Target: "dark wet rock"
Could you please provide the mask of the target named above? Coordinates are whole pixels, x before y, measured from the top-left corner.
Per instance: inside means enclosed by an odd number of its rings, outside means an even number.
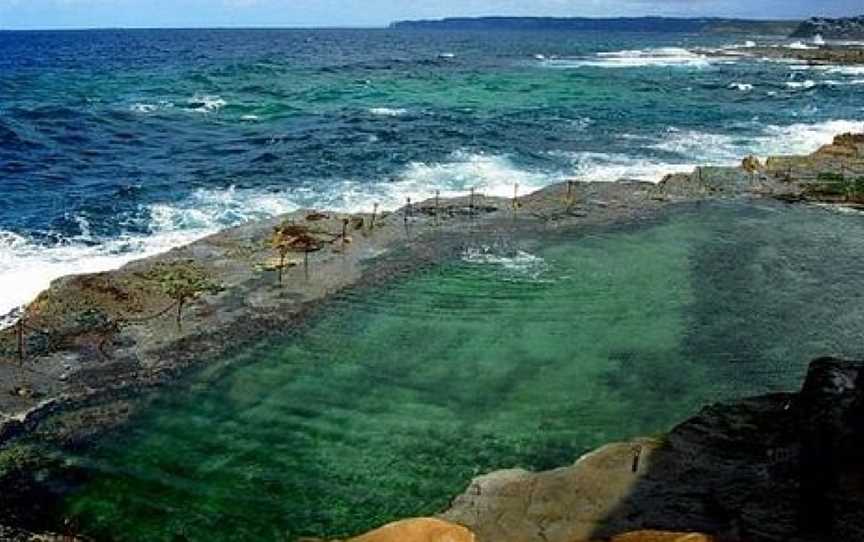
[[[634,530],[699,531],[727,540],[752,542],[864,540],[864,363],[827,358],[812,362],[803,390],[796,394],[776,394],[707,407],[660,439],[642,439],[609,445],[587,455],[569,467],[538,473],[517,470],[501,471],[477,478],[441,517],[473,529],[481,542],[567,542],[607,538]]]

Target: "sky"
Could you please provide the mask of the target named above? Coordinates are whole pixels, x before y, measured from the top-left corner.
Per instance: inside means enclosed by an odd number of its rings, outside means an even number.
[[[383,26],[394,20],[454,16],[510,15],[564,16],[630,16],[653,15],[678,16],[719,16],[765,18],[801,18],[818,15],[835,16],[864,14],[864,2],[860,0],[0,0],[0,29],[30,28],[176,27],[267,26],[301,27],[318,26]]]

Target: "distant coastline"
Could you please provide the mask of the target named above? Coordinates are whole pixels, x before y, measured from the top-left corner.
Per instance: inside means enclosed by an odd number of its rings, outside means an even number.
[[[766,34],[789,36],[802,24],[801,20],[757,20],[722,18],[678,18],[656,17],[616,18],[576,18],[491,16],[489,17],[467,17],[426,20],[405,20],[392,23],[389,28],[404,30],[493,30],[552,31],[556,30],[601,31],[706,33],[710,34],[731,33]]]

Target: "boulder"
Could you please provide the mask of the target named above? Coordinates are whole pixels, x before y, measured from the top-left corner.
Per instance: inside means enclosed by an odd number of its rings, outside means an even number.
[[[371,532],[349,540],[348,542],[475,542],[475,535],[466,528],[456,524],[434,518],[414,518],[391,523]]]

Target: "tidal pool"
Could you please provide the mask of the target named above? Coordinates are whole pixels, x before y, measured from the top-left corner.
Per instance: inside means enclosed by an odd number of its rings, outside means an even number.
[[[68,456],[69,467],[85,474],[83,483],[69,491],[65,514],[77,517],[85,532],[105,540],[292,540],[301,535],[338,536],[359,532],[397,518],[438,512],[478,474],[514,465],[538,470],[570,463],[586,450],[609,441],[665,431],[709,402],[798,387],[810,358],[826,354],[862,355],[860,332],[864,319],[864,217],[811,208],[774,205],[712,204],[678,209],[650,224],[552,240],[525,253],[517,247],[470,247],[464,257],[381,288],[343,295],[297,335],[270,341],[194,377],[186,387],[167,390],[125,430],[88,451]]]

